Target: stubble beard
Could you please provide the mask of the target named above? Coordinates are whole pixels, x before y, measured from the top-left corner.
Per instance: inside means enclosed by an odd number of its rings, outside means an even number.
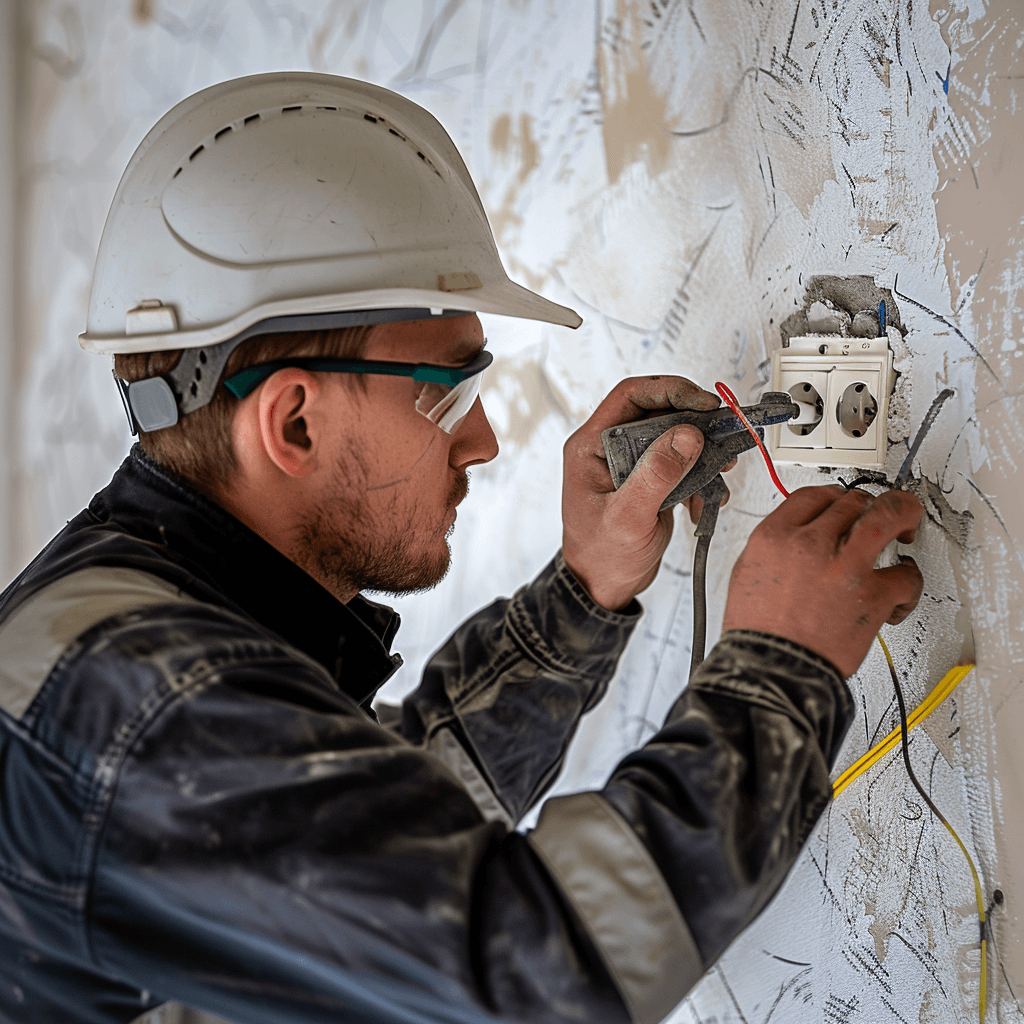
[[[312,511],[300,534],[294,560],[327,589],[337,594],[366,590],[395,596],[430,589],[447,576],[451,561],[451,550],[447,542],[454,531],[454,522],[447,526],[451,511],[468,494],[468,474],[460,473],[454,480],[442,513],[434,522],[424,522],[418,501],[405,516],[397,513],[397,500],[390,505],[392,514],[376,515],[365,496],[368,475],[358,459],[342,465],[331,489]]]

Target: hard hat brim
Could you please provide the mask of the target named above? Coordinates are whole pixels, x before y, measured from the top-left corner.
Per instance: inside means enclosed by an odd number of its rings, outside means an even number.
[[[79,343],[84,350],[98,354],[126,354],[184,348],[206,347],[231,339],[257,323],[275,317],[357,310],[415,307],[478,312],[535,320],[576,329],[583,320],[574,310],[556,303],[508,279],[461,291],[442,291],[423,289],[379,289],[330,295],[307,296],[265,303],[248,309],[241,315],[211,327],[146,334],[101,335],[87,332],[79,336]]]

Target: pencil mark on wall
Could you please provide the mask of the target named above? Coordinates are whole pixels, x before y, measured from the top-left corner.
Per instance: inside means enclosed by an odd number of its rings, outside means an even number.
[[[974,344],[970,342],[960,329],[952,321],[907,295],[900,293],[894,283],[893,292],[900,298],[929,314],[932,318],[950,328],[963,342],[977,359],[979,359],[995,380],[1000,381],[999,377],[991,366]]]

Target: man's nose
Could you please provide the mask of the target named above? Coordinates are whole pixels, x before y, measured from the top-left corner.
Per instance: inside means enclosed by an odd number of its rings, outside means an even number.
[[[465,419],[455,432],[450,450],[449,462],[453,468],[460,469],[494,460],[500,448],[482,405],[481,400],[478,396]]]

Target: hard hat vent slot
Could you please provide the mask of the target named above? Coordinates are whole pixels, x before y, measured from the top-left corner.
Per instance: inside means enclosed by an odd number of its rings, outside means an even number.
[[[317,106],[316,110],[323,110],[337,112],[338,108],[337,106]]]
[[[189,159],[191,161],[205,148],[205,144],[201,144],[190,154]]]
[[[233,125],[228,125],[216,133],[214,137],[215,141],[219,140],[224,134],[233,130]]]
[[[243,125],[248,125],[255,120],[259,120],[261,115],[258,113],[251,115],[244,118]]]
[[[291,106],[282,107],[282,113],[289,113],[302,110],[302,105],[293,105]]]
[[[416,146],[404,133],[389,125],[385,117],[367,112],[363,116],[364,120],[374,124],[378,124],[382,127],[386,127],[390,134],[413,147]],[[440,172],[434,164],[423,151],[416,147],[415,150],[418,157],[431,168],[438,177],[443,177]]]

